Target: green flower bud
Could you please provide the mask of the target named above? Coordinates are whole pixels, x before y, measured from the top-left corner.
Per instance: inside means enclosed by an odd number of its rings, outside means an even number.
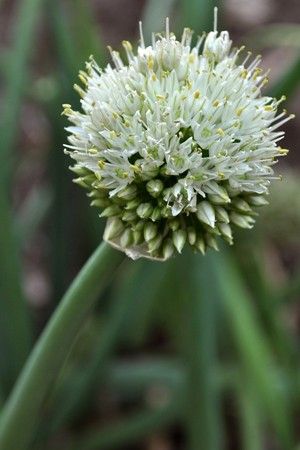
[[[198,237],[200,238],[197,238],[195,245],[196,249],[200,251],[203,254],[201,255],[205,255],[206,249],[206,245],[204,239],[202,237]]]
[[[197,235],[196,231],[194,227],[188,227],[187,231],[188,239],[189,244],[193,246],[196,243]]]
[[[212,203],[216,205],[223,205],[231,202],[229,196],[228,199],[223,197],[219,195],[213,194],[208,194],[208,200]]]
[[[107,218],[119,215],[121,212],[121,210],[119,206],[117,205],[111,205],[104,209],[100,215],[100,217],[107,217]]]
[[[170,220],[169,224],[169,228],[173,231],[175,231],[179,229],[180,227],[180,220],[177,218]]]
[[[214,210],[212,206],[209,202],[204,200],[200,202],[197,206],[197,210],[196,214],[199,220],[205,224],[210,226],[210,227],[214,228],[215,224],[215,214]]]
[[[147,222],[144,227],[144,238],[147,243],[151,240],[156,236],[158,231],[157,226],[157,225],[151,222]]]
[[[221,234],[224,236],[225,240],[227,240],[231,245],[233,242],[231,226],[226,223],[219,223],[218,226],[218,228]]]
[[[133,239],[134,245],[138,245],[143,243],[144,241],[143,232],[139,230],[134,230],[133,233]]]
[[[89,204],[92,206],[98,207],[101,208],[105,208],[110,205],[110,200],[106,198],[96,198]]]
[[[178,252],[181,253],[184,246],[186,242],[187,236],[187,232],[184,230],[178,229],[180,230],[174,231],[173,230],[172,239],[173,243]]]
[[[235,212],[233,212],[230,214],[230,218],[231,222],[240,227],[243,228],[251,229],[255,221],[254,220],[251,216],[242,215]]]
[[[214,196],[222,201],[222,203],[229,203],[230,201],[230,197],[229,197],[227,192],[225,188],[219,185],[215,182],[210,182],[208,186],[205,187],[205,192],[210,196],[214,197]]]
[[[228,213],[225,208],[221,207],[222,206],[217,206],[215,209],[216,214],[216,218],[220,221],[225,223],[229,223],[230,221]]]
[[[171,240],[169,239],[167,239],[164,244],[163,247],[163,257],[164,259],[168,259],[174,254],[174,250],[175,250]]]
[[[211,234],[207,234],[206,236],[206,240],[207,246],[217,251],[219,250],[218,245],[216,240]]]
[[[153,211],[153,206],[149,203],[141,203],[137,209],[136,212],[139,217],[143,219],[145,219],[150,217]]]
[[[247,213],[252,212],[252,209],[246,201],[240,198],[235,198],[232,203],[233,207],[237,209],[239,211],[243,213]]]
[[[120,245],[124,248],[130,247],[132,245],[133,241],[133,233],[131,229],[130,228],[126,228],[122,234],[120,238]]]
[[[160,180],[157,179],[149,181],[148,182],[146,185],[146,188],[149,193],[152,197],[156,198],[160,195],[164,188],[163,182]]]
[[[137,217],[137,215],[135,211],[129,210],[130,211],[125,211],[122,215],[122,220],[129,222],[130,222],[134,221]]]
[[[153,222],[157,221],[161,219],[161,209],[159,207],[155,207],[153,210],[153,211],[150,217]]]
[[[250,195],[248,196],[247,197],[247,201],[248,201],[250,205],[257,207],[268,205],[270,203],[261,195]]]
[[[135,198],[137,193],[137,186],[133,184],[132,184],[130,185],[129,185],[124,189],[122,191],[118,192],[117,196],[122,199],[127,200],[131,200]]]
[[[155,238],[151,239],[148,243],[148,248],[150,252],[151,253],[152,253],[160,248],[161,244],[163,239],[161,235],[157,235]]]
[[[139,198],[137,197],[132,200],[131,200],[125,205],[125,209],[128,210],[136,209],[140,204],[141,203]]]
[[[105,230],[104,235],[104,239],[107,240],[111,240],[119,236],[123,230],[124,229],[124,225],[120,219],[115,217],[113,218],[108,220]]]

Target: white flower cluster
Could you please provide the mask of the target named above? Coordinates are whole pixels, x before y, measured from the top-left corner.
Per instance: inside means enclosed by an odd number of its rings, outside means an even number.
[[[261,95],[261,89],[267,81],[266,76],[259,67],[260,57],[251,58],[251,52],[241,59],[242,48],[232,50],[228,33],[213,31],[199,38],[192,47],[192,31],[185,28],[180,42],[170,33],[167,20],[165,34],[153,36],[152,46],[145,46],[142,31],[140,43],[135,54],[129,41],[123,42],[128,62],[124,63],[118,52],[110,50],[115,67],[108,66],[102,71],[92,58],[79,76],[84,87],[75,86],[81,96],[82,112],[73,111],[70,105],[64,105],[64,112],[72,123],[67,129],[70,134],[66,150],[76,162],[73,169],[78,176],[75,181],[89,189],[93,205],[103,208],[102,216],[108,218],[104,238],[134,258],[141,256],[166,260],[176,251],[181,252],[186,243],[204,253],[207,247],[217,248],[216,236],[220,235],[232,244],[231,224],[251,229],[255,213],[252,208],[267,203],[263,196],[267,193],[270,180],[274,178],[272,167],[278,157],[288,152],[277,145],[285,133],[277,129],[290,118],[285,111],[276,116],[277,107],[284,99],[278,100]]]

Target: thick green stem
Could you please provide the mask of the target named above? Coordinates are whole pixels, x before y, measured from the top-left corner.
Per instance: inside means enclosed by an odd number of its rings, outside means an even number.
[[[184,355],[187,374],[186,399],[186,425],[188,446],[189,450],[217,450],[221,448],[222,429],[220,415],[220,402],[219,393],[215,383],[217,366],[216,345],[217,313],[217,304],[213,287],[214,280],[210,270],[210,262],[211,254],[202,259],[197,255],[188,255],[189,257],[185,265],[187,271],[185,279],[186,281],[183,294],[184,305],[182,310]]]
[[[124,256],[103,242],[98,248],[85,265],[71,285],[53,315],[30,356],[10,398],[4,408],[0,422],[0,450],[16,449],[21,450],[28,448],[32,434],[36,426],[40,409],[51,384],[56,377],[88,312],[96,301],[99,294],[107,284],[115,270],[120,264]]]

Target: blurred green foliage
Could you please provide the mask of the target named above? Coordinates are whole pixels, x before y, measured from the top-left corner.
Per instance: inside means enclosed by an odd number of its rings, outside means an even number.
[[[285,182],[274,184],[270,197],[270,206],[263,211],[256,230],[244,237],[239,237],[233,249],[222,248],[220,254],[212,253],[203,258],[188,253],[175,260],[162,264],[146,261],[130,262],[121,267],[113,284],[101,298],[101,302],[78,338],[49,396],[32,436],[30,448],[36,450],[66,448],[80,450],[128,448],[157,433],[179,434],[185,448],[192,450],[219,450],[234,446],[247,450],[261,450],[269,448],[288,450],[296,447],[300,404],[299,363],[299,335],[283,316],[287,307],[300,294],[300,266],[291,273],[286,269],[284,281],[280,283],[266,268],[270,250],[299,255],[300,203],[300,188],[298,172],[285,172]],[[97,246],[102,234],[102,224],[84,197],[73,188],[62,149],[65,138],[64,121],[60,116],[62,103],[77,101],[72,89],[76,74],[91,53],[104,66],[107,56],[89,1],[49,2],[22,0],[19,4],[11,50],[1,57],[1,61],[9,61],[2,77],[6,80],[0,144],[0,211],[1,215],[0,252],[0,409],[10,391],[31,347],[31,336],[37,334],[25,298],[21,264],[21,249],[28,247],[34,234],[46,221],[49,225],[53,304],[60,298],[70,278],[69,268],[74,266],[74,249],[82,240],[85,246],[84,255]],[[23,96],[31,94],[44,109],[51,127],[51,154],[48,166],[48,184],[30,194],[19,211],[13,211],[11,197],[12,181],[17,159],[16,153]],[[163,18],[169,16],[177,20],[176,27],[189,26],[199,31],[211,29],[214,3],[209,0],[193,1],[165,1],[147,0],[142,18],[146,37],[163,27]],[[56,62],[46,80],[35,81],[35,92],[26,92],[30,75],[30,58],[42,11],[46,12]],[[300,26],[279,25],[262,28],[255,36],[255,46],[283,45],[295,47]],[[293,94],[299,85],[300,66],[297,53],[295,62],[286,69],[272,90],[272,95]],[[235,427],[239,429],[239,436],[231,431]]]

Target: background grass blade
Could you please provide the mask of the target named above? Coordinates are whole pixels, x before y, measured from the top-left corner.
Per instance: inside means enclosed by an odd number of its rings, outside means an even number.
[[[299,85],[300,75],[300,56],[298,56],[292,65],[285,71],[281,77],[274,86],[273,86],[268,90],[267,94],[276,98],[280,98],[282,95],[289,96],[292,94]]]
[[[72,22],[73,37],[77,36],[77,42],[82,63],[88,59],[91,54],[92,54],[100,65],[105,58],[106,52],[99,34],[99,27],[95,25],[91,2],[80,0],[73,0],[71,7],[70,14],[73,19]]]
[[[255,29],[255,32],[248,35],[247,38],[252,47],[256,44],[260,47],[264,46],[267,47],[291,47],[300,50],[300,24],[293,24],[281,23],[279,24],[265,25],[262,27]]]
[[[86,436],[82,436],[77,442],[71,446],[69,450],[86,450],[113,449],[124,448],[124,445],[132,445],[141,439],[153,434],[154,432],[162,430],[175,423],[180,416],[180,405],[177,400],[175,400],[164,407],[161,407],[156,410],[141,412],[133,416],[128,418],[117,424],[113,424],[104,429],[99,431],[97,430],[89,432]]]
[[[214,7],[219,5],[217,0],[181,0],[180,4],[181,12],[181,22],[184,27],[188,27],[192,29],[197,33],[200,34],[204,31],[211,31],[213,27]]]
[[[23,247],[27,245],[29,241],[32,237],[49,212],[53,198],[52,193],[48,186],[37,189],[34,189],[28,196],[25,201],[18,215],[17,220],[18,234],[20,237],[21,244]]]
[[[42,4],[42,0],[23,0],[20,5],[14,31],[14,41],[13,48],[9,56],[9,67],[7,71],[5,96],[2,101],[3,107],[3,114],[0,129],[0,183],[2,187],[0,191],[0,208],[1,222],[0,245],[1,250],[0,255],[0,337],[1,353],[0,362],[0,374],[3,390],[7,394],[19,372],[29,351],[31,339],[28,313],[24,298],[22,287],[20,258],[9,195],[12,182],[12,172],[14,157],[14,148],[18,135],[18,129],[21,104],[28,77],[28,61],[32,47],[32,42],[34,38],[35,26]]]
[[[174,4],[175,4],[175,0],[163,0],[165,1],[157,0],[148,0],[145,7],[143,14],[142,20],[143,24],[143,30],[146,43],[150,44],[151,40],[151,36],[152,32],[159,32],[165,30],[165,21],[166,17],[171,18]]]
[[[240,379],[237,385],[238,389],[237,390],[240,418],[241,428],[241,438],[243,450],[264,450],[264,444],[262,432],[262,421],[260,407],[256,393],[251,390],[248,383],[244,378],[248,376],[244,373],[244,377]]]
[[[244,287],[242,280],[233,260],[223,247],[222,253],[214,255],[212,268],[213,268],[228,319],[228,324],[234,340],[235,345],[240,355],[242,362],[251,382],[259,395],[269,418],[273,425],[284,449],[290,449],[292,445],[291,424],[291,416],[287,399],[282,391],[274,390],[270,378],[274,376],[275,364],[272,357],[272,353],[267,341],[261,330],[250,300]]]

